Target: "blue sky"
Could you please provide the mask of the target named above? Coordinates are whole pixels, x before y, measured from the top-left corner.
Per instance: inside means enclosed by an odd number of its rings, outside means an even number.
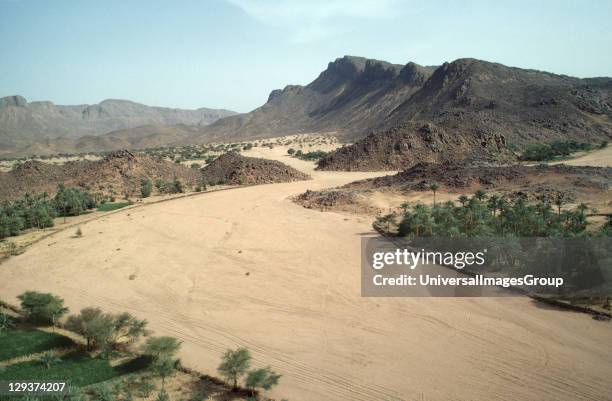
[[[575,76],[612,76],[612,1],[459,1],[339,0],[282,1],[262,0],[159,1],[113,0],[96,1],[64,0],[0,0],[0,96],[20,94],[31,100],[50,100],[58,104],[96,103],[106,98],[124,98],[152,105],[189,108],[214,107],[248,111],[264,103],[270,91],[288,84],[308,84],[334,59],[348,54],[380,59],[402,64],[411,61],[425,65],[436,65],[462,57],[473,57],[515,66],[538,69]]]

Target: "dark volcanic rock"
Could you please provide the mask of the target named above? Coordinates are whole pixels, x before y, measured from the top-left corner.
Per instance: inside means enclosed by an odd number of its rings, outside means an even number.
[[[312,178],[311,177],[297,170],[278,161],[259,158],[247,157],[243,156],[236,152],[229,152],[220,156],[201,170],[203,178],[206,182],[213,184],[221,183],[228,184],[239,184],[243,185],[287,182],[305,180]]]
[[[507,156],[504,137],[475,129],[470,136],[460,136],[451,134],[444,129],[432,123],[416,122],[402,124],[380,133],[373,133],[352,145],[341,148],[322,158],[319,162],[319,169],[324,170],[370,171],[387,170],[399,170],[408,168],[420,162],[428,162],[437,163],[453,160],[475,160],[499,159]]]

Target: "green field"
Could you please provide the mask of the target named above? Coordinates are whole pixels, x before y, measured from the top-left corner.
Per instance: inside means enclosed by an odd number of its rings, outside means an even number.
[[[90,357],[85,351],[75,351],[61,358],[61,362],[54,364],[48,370],[45,365],[38,361],[31,361],[10,365],[4,371],[0,372],[0,380],[65,380],[70,382],[71,384],[79,387],[101,382],[123,375],[139,371],[146,368],[149,364],[149,359],[145,357],[138,357],[123,364],[114,367],[110,365],[108,360]]]
[[[97,206],[97,210],[100,211],[106,212],[116,210],[130,205],[132,203],[128,202],[120,202],[118,203],[109,203],[101,204]]]
[[[50,349],[64,347],[73,346],[74,342],[70,338],[54,333],[50,333],[37,330],[30,330],[26,331],[18,330],[12,330],[0,335],[0,360],[5,360],[28,355],[45,351]]]

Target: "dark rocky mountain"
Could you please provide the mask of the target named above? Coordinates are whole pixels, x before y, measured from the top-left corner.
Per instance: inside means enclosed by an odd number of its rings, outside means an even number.
[[[520,145],[531,142],[558,139],[573,139],[585,141],[599,141],[612,138],[612,78],[581,79],[539,71],[516,68],[474,59],[460,59],[436,68],[409,63],[404,66],[391,64],[381,61],[345,56],[329,64],[316,80],[306,86],[288,86],[284,89],[273,91],[265,105],[249,113],[222,119],[204,128],[195,140],[252,138],[311,131],[337,131],[350,140],[358,139],[373,131],[380,132],[409,121],[421,121],[433,123],[454,136],[502,135],[509,143]]]
[[[460,59],[439,67],[418,92],[406,100],[383,120],[382,126],[392,126],[400,122],[415,120],[426,120],[452,130],[458,135],[486,132],[504,136],[510,143],[521,144],[528,142],[557,139],[571,139],[591,141],[612,137],[612,78],[581,79],[539,71],[508,67],[500,64],[473,59]]]
[[[334,61],[308,86],[290,85],[281,90],[271,91],[267,103],[249,113],[222,119],[204,128],[194,141],[261,138],[300,132],[313,132],[334,131],[356,133],[364,132],[365,128],[377,125],[392,111],[419,89],[433,72],[433,68],[410,63],[404,66],[360,57],[345,56]]]
[[[13,150],[31,145],[36,142],[54,138],[75,139],[87,135],[96,136],[117,130],[127,129],[145,125],[168,126],[183,124],[193,126],[203,126],[211,123],[220,118],[236,114],[231,111],[202,108],[195,110],[189,110],[148,106],[130,101],[109,99],[98,104],[69,106],[56,105],[50,102],[29,102],[21,96],[8,96],[0,99],[0,149]]]

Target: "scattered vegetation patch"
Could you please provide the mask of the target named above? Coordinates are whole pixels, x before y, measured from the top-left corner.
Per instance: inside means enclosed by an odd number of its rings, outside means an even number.
[[[299,159],[309,161],[317,161],[326,156],[329,153],[321,150],[309,151],[304,153],[302,150],[296,150],[291,148],[286,152],[292,156]]]
[[[544,161],[561,160],[568,157],[573,153],[583,151],[589,151],[598,148],[605,148],[608,144],[606,140],[599,145],[595,145],[591,143],[572,141],[557,141],[549,143],[542,143],[529,145],[519,157],[520,160],[527,161]]]
[[[127,206],[131,205],[131,202],[119,202],[115,203],[106,203],[98,205],[97,208],[98,211],[107,212],[117,210]]]

